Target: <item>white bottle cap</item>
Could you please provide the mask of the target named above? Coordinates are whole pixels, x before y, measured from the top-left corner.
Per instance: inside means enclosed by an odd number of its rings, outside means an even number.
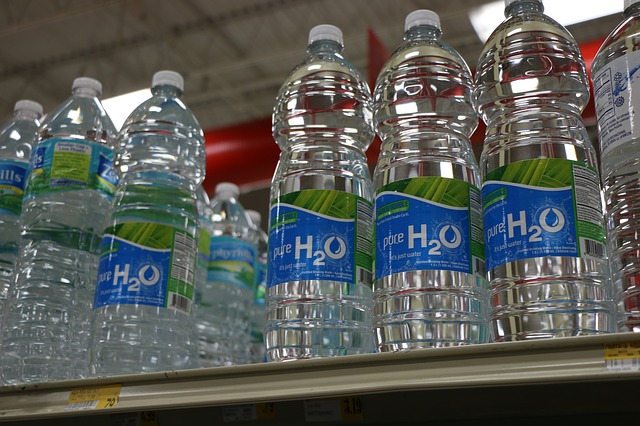
[[[341,30],[337,27],[333,25],[327,24],[321,24],[323,25],[318,25],[312,28],[309,33],[309,39],[308,43],[310,44],[315,41],[322,40],[330,40],[335,41],[342,45],[343,45],[343,35]]]
[[[624,10],[628,9],[631,6],[639,2],[640,2],[640,0],[625,0],[624,3]]]
[[[14,107],[14,112],[23,111],[29,111],[37,114],[38,116],[42,116],[43,112],[43,108],[41,104],[37,102],[30,100],[23,99],[17,101]]]
[[[177,72],[168,70],[157,71],[153,76],[152,81],[152,88],[161,85],[169,85],[177,88],[182,92],[184,88],[184,80],[181,74]]]
[[[248,215],[251,222],[255,227],[259,228],[261,225],[261,213],[255,210],[249,209],[250,210],[246,210],[247,215]]]
[[[415,10],[406,16],[404,30],[406,31],[414,27],[424,25],[432,26],[438,29],[442,29],[441,28],[440,20],[438,14],[430,10],[423,9],[419,10]]]
[[[72,86],[72,91],[76,89],[88,89],[96,91],[98,96],[102,95],[102,86],[101,82],[95,79],[87,77],[79,77],[74,80]]]
[[[215,188],[215,193],[217,196],[221,195],[225,195],[230,196],[234,198],[238,197],[240,193],[239,188],[236,184],[228,182],[222,182],[217,184]]]

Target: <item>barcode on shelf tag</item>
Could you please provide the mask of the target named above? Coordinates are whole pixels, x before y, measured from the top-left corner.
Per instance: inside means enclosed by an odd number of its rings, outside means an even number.
[[[121,388],[121,384],[113,385],[99,387],[85,388],[80,388],[71,390],[69,395],[67,407],[65,407],[65,411],[85,410],[111,408],[118,404]]]
[[[605,370],[614,372],[625,371],[640,371],[640,342],[622,342],[624,343],[606,344],[604,348],[605,352],[604,356],[605,362]]]
[[[275,420],[276,418],[275,403],[258,403],[256,404],[245,404],[223,407],[223,418],[224,422],[236,422],[260,420]]]
[[[305,400],[305,420],[309,422],[353,421],[363,421],[363,416],[361,400],[359,397],[346,397],[339,399],[331,399],[309,400]]]

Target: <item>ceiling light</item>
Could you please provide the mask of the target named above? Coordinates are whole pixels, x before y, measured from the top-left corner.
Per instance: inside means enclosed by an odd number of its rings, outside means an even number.
[[[117,130],[121,128],[124,122],[134,109],[138,107],[143,102],[151,97],[151,92],[148,88],[101,100],[102,103]]]
[[[623,0],[609,0],[605,1],[599,0],[547,0],[543,2],[545,10],[544,13],[564,26],[575,24],[622,12],[623,8]],[[468,14],[472,25],[478,36],[483,43],[485,42],[493,31],[504,19],[504,1],[495,1],[470,9]]]

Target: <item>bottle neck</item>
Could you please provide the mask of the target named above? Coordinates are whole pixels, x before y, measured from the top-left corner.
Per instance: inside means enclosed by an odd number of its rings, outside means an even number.
[[[160,96],[168,98],[180,98],[183,92],[178,88],[174,86],[170,85],[160,85],[152,87],[151,92],[153,96]]]
[[[341,53],[344,47],[339,43],[335,41],[331,40],[318,40],[313,42],[308,46],[307,51],[310,54],[333,53]]]
[[[506,7],[505,11],[505,15],[507,18],[529,12],[533,12],[544,13],[544,6],[540,0],[520,0],[513,3]]]
[[[436,27],[428,25],[418,25],[407,30],[404,34],[404,40],[435,40],[440,38],[442,34],[442,31]]]
[[[640,15],[640,1],[637,2],[632,4],[624,10],[623,15],[627,18],[635,15],[636,16]]]

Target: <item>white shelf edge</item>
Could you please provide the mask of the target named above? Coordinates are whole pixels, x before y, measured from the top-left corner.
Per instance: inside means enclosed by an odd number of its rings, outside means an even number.
[[[241,404],[391,392],[533,384],[596,381],[640,380],[640,371],[614,372],[605,370],[604,349],[606,344],[629,342],[640,343],[640,334],[621,333],[608,335],[476,345],[472,346],[420,350],[397,353],[371,354],[336,358],[191,370],[45,383],[39,385],[9,386],[0,388],[0,421],[22,419],[39,419],[74,415],[107,414],[119,412]],[[113,408],[87,411],[65,411],[71,389],[109,385],[116,383],[122,384],[119,403]]]

